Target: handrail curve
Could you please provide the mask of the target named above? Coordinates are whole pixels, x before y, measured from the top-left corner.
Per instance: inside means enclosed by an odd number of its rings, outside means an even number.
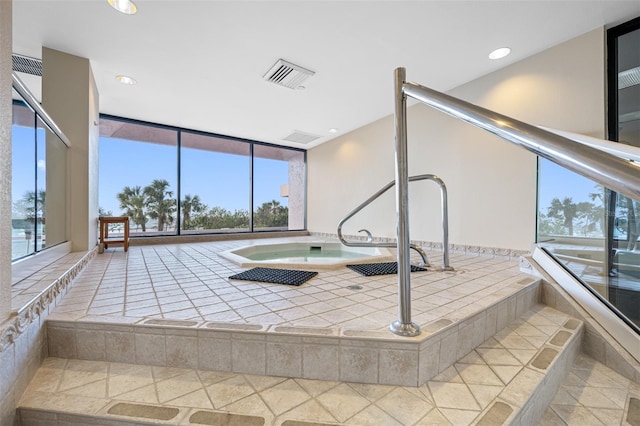
[[[389,329],[396,334],[410,337],[420,334],[420,327],[411,321],[411,313],[409,236],[408,187],[407,177],[408,165],[407,142],[407,97],[412,97],[428,106],[495,135],[514,144],[630,198],[640,200],[640,163],[619,157],[603,150],[537,127],[412,82],[406,82],[406,68],[398,67],[394,72],[395,111],[394,116],[395,133],[397,238],[398,246],[398,306],[399,320],[392,323]]]
[[[363,242],[361,241],[350,241],[345,238],[342,232],[343,225],[350,219],[390,189],[396,185],[395,180],[388,183],[362,203],[351,211],[338,223],[337,234],[340,241],[343,245],[353,247],[381,247],[396,248],[398,243],[391,243],[373,242],[373,238],[371,232],[366,229],[362,229],[357,232],[363,232],[367,234],[367,240]],[[446,186],[443,180],[438,176],[431,174],[414,175],[408,178],[409,182],[424,180],[430,180],[439,185],[441,191],[442,209],[443,247],[443,253],[442,270],[453,270],[449,263],[448,232],[448,202]],[[417,252],[422,258],[424,266],[430,266],[426,254],[422,248],[415,244],[411,243],[409,247]]]

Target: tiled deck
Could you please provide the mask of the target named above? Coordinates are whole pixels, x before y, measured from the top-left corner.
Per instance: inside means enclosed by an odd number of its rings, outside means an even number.
[[[535,361],[544,358],[541,348],[573,347],[568,352],[576,352],[580,333],[579,322],[550,308],[539,305],[513,324],[501,331],[437,376],[420,387],[391,386],[232,373],[109,362],[48,358],[31,383],[20,403],[24,425],[83,423],[113,424],[108,421],[149,421],[155,424],[195,425],[198,412],[229,414],[237,416],[256,416],[263,419],[260,425],[311,425],[320,426],[340,424],[365,426],[434,425],[469,425],[478,421],[483,425],[508,423],[529,425],[526,413],[541,408],[535,405],[552,397],[543,393],[550,386],[546,370],[566,368],[575,355],[561,355],[540,365]],[[171,408],[175,413],[167,421],[154,420],[154,407]],[[117,414],[113,407],[119,404],[134,404],[128,415]],[[252,425],[249,418],[236,418],[237,424]],[[563,332],[568,337],[560,343],[554,337]],[[317,423],[287,423],[287,421],[301,421]]]
[[[501,258],[453,254],[450,261],[456,271],[411,273],[413,319],[429,334],[439,327],[462,320],[457,345],[481,337],[470,348],[451,346],[445,337],[427,365],[440,357],[440,372],[413,386],[354,383],[347,379],[306,378],[288,374],[293,365],[284,365],[278,374],[269,368],[269,339],[312,341],[325,350],[327,343],[319,338],[278,336],[279,329],[312,327],[312,334],[325,330],[340,340],[339,354],[359,351],[357,339],[369,348],[375,345],[369,338],[396,339],[387,328],[397,317],[397,276],[364,277],[346,268],[323,272],[300,287],[231,280],[227,278],[244,269],[216,255],[221,251],[245,245],[273,242],[265,239],[165,245],[133,246],[127,255],[118,247],[94,258],[49,316],[55,328],[49,327],[50,351],[72,351],[47,360],[20,401],[24,425],[95,424],[97,416],[103,424],[214,424],[211,415],[258,416],[266,425],[295,426],[314,424],[403,425],[532,424],[529,420],[546,407],[553,395],[546,395],[563,374],[544,375],[544,370],[567,370],[578,346],[580,328],[568,327],[568,316],[540,304],[527,312],[537,293],[536,278],[520,272],[517,261]],[[637,419],[640,391],[638,386],[583,355],[541,421],[542,425],[601,424],[640,425]],[[199,365],[170,364],[169,340],[186,342],[215,331],[220,323],[250,326],[267,334],[267,364],[258,373],[255,361],[244,371]],[[166,363],[138,362],[138,338],[135,334],[135,354],[108,347],[109,335],[134,333],[149,334],[141,343],[160,338],[166,353]],[[178,413],[167,422],[136,416],[136,410],[152,410],[156,407],[170,407]],[[167,329],[166,344],[151,328],[154,320]],[[543,364],[548,352],[566,348],[572,348]],[[112,407],[117,404],[135,404],[123,407],[134,412],[124,416]],[[376,362],[383,366],[382,352],[396,356],[401,351],[381,349]],[[222,419],[251,425],[250,417]],[[82,352],[93,356],[93,361],[73,359]],[[433,265],[439,264],[440,253],[428,253]],[[307,345],[296,362],[305,366]],[[555,341],[560,334],[571,337],[559,346]],[[277,241],[319,240],[314,236]],[[352,284],[364,287],[359,292],[346,288]],[[483,312],[481,320],[468,321],[476,313]],[[606,400],[597,398],[599,392],[609,395]],[[272,343],[273,349],[288,345]],[[87,347],[100,340],[102,346]],[[73,345],[65,338],[74,335]]]
[[[346,268],[323,272],[300,287],[231,280],[227,278],[243,269],[216,254],[221,251],[250,244],[263,244],[274,240],[246,240],[188,244],[132,246],[126,255],[121,248],[109,249],[92,261],[50,316],[51,320],[96,320],[119,319],[129,323],[151,319],[165,319],[331,328],[369,330],[386,330],[390,323],[397,319],[397,279],[396,275],[364,277]],[[522,287],[524,280],[531,283],[532,277],[520,272],[516,260],[452,254],[451,259],[455,272],[420,272],[411,274],[413,321],[422,325],[444,317],[454,321],[481,310]],[[431,264],[439,265],[441,253],[429,253]],[[319,240],[312,237],[276,239],[276,241]],[[348,290],[349,285],[361,285],[363,290]]]

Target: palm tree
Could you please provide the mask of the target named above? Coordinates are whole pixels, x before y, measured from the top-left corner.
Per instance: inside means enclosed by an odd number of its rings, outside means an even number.
[[[574,231],[573,226],[573,222],[577,215],[577,204],[573,202],[572,197],[566,197],[561,201],[557,198],[552,199],[550,206],[548,208],[548,216],[559,219],[563,219],[563,225],[568,231],[568,235],[572,236]]]
[[[640,236],[640,203],[628,197],[623,197],[626,199],[627,209],[628,217],[627,215],[628,225],[628,243],[627,250],[635,250],[638,245],[638,239]]]
[[[277,200],[272,200],[272,201],[263,203],[256,211],[255,216],[255,226],[262,227],[280,227],[288,225],[288,208],[285,206],[281,206]]]
[[[19,208],[22,212],[26,220],[35,224],[36,222],[45,223],[46,197],[46,191],[41,189],[37,193],[37,197],[35,191],[26,191],[19,203]]]
[[[187,194],[181,203],[182,219],[182,229],[193,229],[193,226],[191,214],[193,213],[198,215],[206,210],[207,206],[202,203],[198,195],[193,196],[193,197],[189,194]]]
[[[172,216],[176,209],[176,200],[172,198],[173,192],[166,189],[170,186],[169,181],[162,179],[154,179],[151,184],[144,188],[143,192],[146,198],[145,201],[145,206],[149,209],[148,213],[150,217],[157,220],[157,231],[163,231],[165,224],[170,225],[174,219]]]
[[[146,228],[147,214],[145,211],[145,196],[140,186],[130,187],[126,186],[121,193],[116,194],[120,204],[120,208],[125,210],[126,215],[130,217],[133,223],[142,227],[142,231],[145,232]]]

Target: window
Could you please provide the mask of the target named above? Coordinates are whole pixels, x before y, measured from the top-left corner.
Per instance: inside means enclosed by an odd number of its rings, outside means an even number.
[[[66,234],[66,147],[59,138],[49,131],[39,117],[24,102],[15,100],[13,106],[12,148],[12,260],[16,260],[67,240]],[[14,93],[14,98],[19,98],[20,94]]]
[[[99,178],[99,203],[101,216],[129,216],[131,236],[167,235],[292,230],[305,230],[306,153],[302,150],[275,146],[224,136],[129,120],[111,116],[102,116],[100,123]],[[119,229],[110,229],[110,234],[118,234]]]
[[[297,230],[304,229],[305,170],[304,153],[272,146],[254,145],[254,230]]]
[[[100,124],[99,173],[99,204],[101,216],[125,215],[131,217],[130,229],[131,235],[167,235],[176,234],[177,226],[177,150],[178,131],[172,129],[109,118],[102,118]],[[117,235],[119,229],[109,231]]]
[[[36,251],[36,242],[35,232],[41,223],[40,217],[37,213],[41,204],[36,196],[38,187],[36,175],[37,169],[34,165],[36,157],[36,118],[35,113],[22,103],[14,103],[13,108],[12,143],[12,259],[23,257]]]
[[[220,137],[182,131],[181,139],[181,230],[183,234],[207,231],[224,232],[247,232],[250,228],[250,194],[251,188],[249,179],[251,166],[250,143]]]

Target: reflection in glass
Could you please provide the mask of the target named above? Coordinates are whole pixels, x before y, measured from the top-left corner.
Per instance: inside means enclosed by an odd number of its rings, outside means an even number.
[[[18,259],[36,251],[36,229],[38,225],[38,208],[36,176],[34,164],[36,157],[36,139],[35,114],[23,103],[14,103],[13,108],[12,143],[12,259]]]

